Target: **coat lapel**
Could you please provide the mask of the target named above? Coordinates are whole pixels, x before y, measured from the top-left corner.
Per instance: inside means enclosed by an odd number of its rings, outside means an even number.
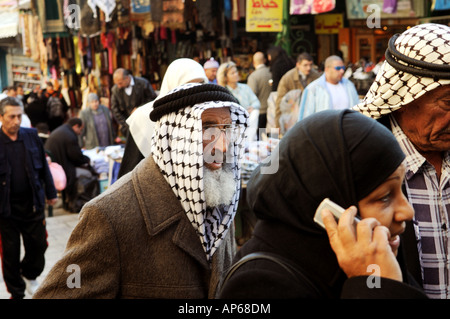
[[[154,236],[166,229],[174,223],[178,222],[177,228],[172,239],[173,243],[197,260],[203,267],[209,268],[205,253],[203,249],[199,238],[189,221],[181,205],[151,156],[140,162],[138,166],[132,171],[132,180],[138,201],[149,235]]]

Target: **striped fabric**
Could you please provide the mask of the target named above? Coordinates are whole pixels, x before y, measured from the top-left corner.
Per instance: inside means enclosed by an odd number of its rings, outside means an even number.
[[[418,152],[399,126],[394,117],[390,114],[392,131],[399,142],[406,157],[405,161],[407,168],[405,183],[409,200],[415,209],[416,235],[425,293],[431,298],[450,299],[450,264],[449,260],[450,242],[450,227],[449,223],[450,203],[450,151],[445,152],[441,176],[439,179],[433,166]]]

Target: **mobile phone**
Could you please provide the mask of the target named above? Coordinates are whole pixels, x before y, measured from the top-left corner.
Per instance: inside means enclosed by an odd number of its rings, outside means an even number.
[[[326,208],[327,209],[332,213],[336,220],[336,222],[338,222],[342,214],[345,210],[345,209],[340,206],[332,201],[328,198],[325,198],[321,203],[317,209],[314,217],[314,221],[325,229],[321,214],[322,210]],[[355,223],[357,223],[361,220],[359,218],[355,216]]]

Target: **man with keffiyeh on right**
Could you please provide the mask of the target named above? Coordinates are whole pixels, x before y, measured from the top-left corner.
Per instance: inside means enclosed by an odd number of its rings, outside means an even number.
[[[353,108],[383,123],[393,132],[406,156],[405,162],[407,167],[404,190],[415,211],[414,220],[408,225],[403,242],[409,270],[418,282],[422,283],[425,293],[431,298],[450,299],[450,265],[448,258],[450,251],[450,223],[450,66],[450,26],[429,23],[415,26],[391,38],[386,53],[386,60],[363,101]]]

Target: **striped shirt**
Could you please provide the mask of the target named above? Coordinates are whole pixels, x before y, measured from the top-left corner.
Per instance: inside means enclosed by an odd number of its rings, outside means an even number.
[[[449,223],[450,203],[450,151],[444,152],[441,175],[439,180],[435,168],[418,152],[397,123],[393,116],[390,116],[392,131],[406,156],[405,162],[407,168],[405,181],[407,196],[415,211],[416,233],[424,290],[428,297],[433,298],[446,299],[450,298],[450,263],[449,259],[450,243],[450,227]]]

